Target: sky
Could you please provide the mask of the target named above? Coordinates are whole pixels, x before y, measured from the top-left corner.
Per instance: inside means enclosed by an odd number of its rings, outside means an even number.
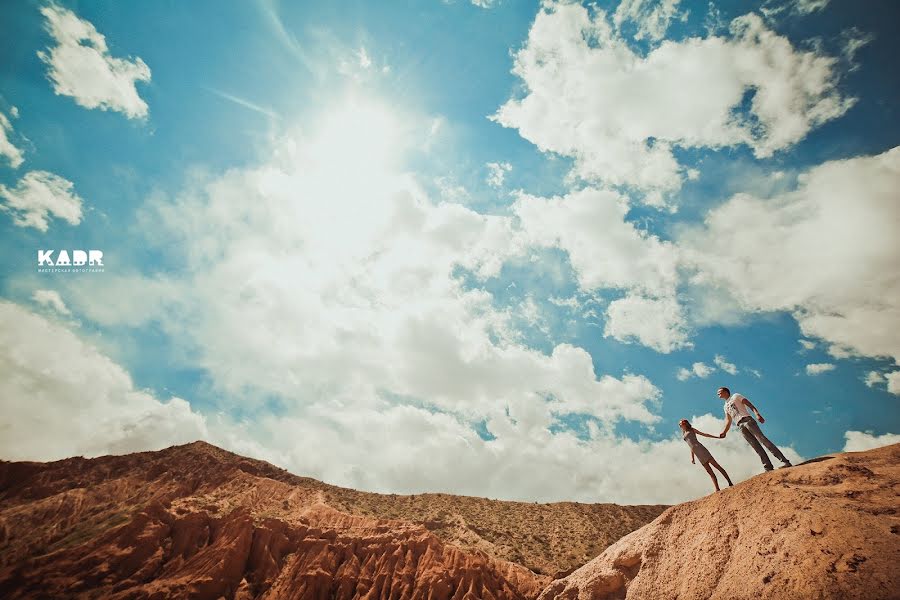
[[[715,434],[725,426],[719,385],[749,397],[765,418],[764,432],[795,462],[832,452],[861,450],[900,441],[900,123],[896,2],[827,0],[574,2],[493,0],[298,3],[251,0],[244,2],[18,2],[0,7],[0,441],[4,460],[45,460],[151,450],[200,439],[332,484],[385,493],[445,492],[526,501],[673,503],[709,494],[711,483],[680,437],[679,418]],[[737,482],[762,471],[757,456],[735,431],[705,444]],[[102,252],[101,265],[67,266],[55,262],[77,250]]]

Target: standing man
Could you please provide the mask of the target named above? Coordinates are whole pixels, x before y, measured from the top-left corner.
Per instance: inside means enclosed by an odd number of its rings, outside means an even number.
[[[757,422],[748,412],[748,408],[754,412],[759,422],[764,424],[765,420],[761,415],[756,407],[745,397],[738,393],[732,394],[727,387],[720,387],[717,392],[718,396],[725,401],[724,408],[726,416],[725,429],[720,433],[719,437],[724,439],[733,421],[741,431],[744,438],[759,456],[766,471],[771,471],[773,466],[763,446],[782,462],[784,467],[793,466],[775,444],[770,441],[762,432]]]

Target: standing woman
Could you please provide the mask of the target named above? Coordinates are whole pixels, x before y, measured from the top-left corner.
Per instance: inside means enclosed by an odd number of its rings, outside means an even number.
[[[733,485],[727,473],[712,456],[706,447],[697,439],[697,435],[718,439],[718,436],[711,435],[700,431],[693,428],[688,420],[683,419],[678,423],[683,432],[683,438],[687,443],[691,449],[692,464],[695,464],[695,457],[699,459],[712,480],[716,491],[720,490],[717,479],[712,468],[713,466],[722,473],[728,482],[729,486]]]

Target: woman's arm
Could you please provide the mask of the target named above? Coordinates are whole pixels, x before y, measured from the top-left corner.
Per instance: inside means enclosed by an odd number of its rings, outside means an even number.
[[[698,435],[716,439],[720,439],[720,435],[713,435],[703,432],[700,431],[692,427],[692,431]]]
[[[693,449],[691,449],[691,460],[692,464],[695,464],[695,457]]]

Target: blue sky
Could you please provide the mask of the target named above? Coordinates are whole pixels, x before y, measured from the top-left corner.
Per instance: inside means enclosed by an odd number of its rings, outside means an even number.
[[[707,493],[706,475],[687,461],[676,423],[683,416],[712,431],[721,426],[720,384],[741,392],[760,406],[768,435],[797,459],[896,441],[900,428],[897,203],[900,82],[889,63],[900,51],[890,28],[899,10],[892,2],[857,4],[809,0],[758,3],[625,0],[594,5],[526,2],[284,3],[261,1],[236,3],[19,3],[0,8],[0,157],[4,380],[4,459],[48,459],[162,447],[201,438],[332,483],[388,492],[447,491],[517,499],[671,502]],[[37,272],[37,249],[103,249],[104,272]],[[734,435],[708,446],[740,479],[760,470],[750,448]]]

